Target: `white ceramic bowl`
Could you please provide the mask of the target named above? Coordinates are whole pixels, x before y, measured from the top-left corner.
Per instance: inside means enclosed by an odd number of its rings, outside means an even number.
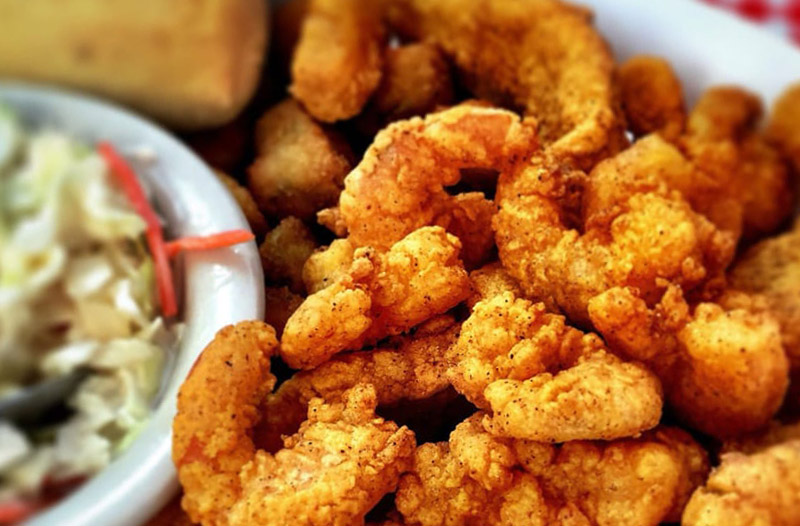
[[[129,448],[107,468],[54,507],[25,523],[30,526],[139,526],[165,505],[178,488],[171,458],[171,429],[177,391],[197,356],[220,327],[245,319],[261,319],[263,315],[263,276],[256,245],[252,242],[231,248],[187,255],[185,259],[181,315],[185,328],[176,356],[164,376],[162,390],[150,422]],[[23,85],[0,83],[0,101],[11,106],[30,127],[53,127],[91,143],[101,140],[110,140],[123,154],[144,146],[155,154],[155,163],[141,174],[152,188],[157,207],[167,220],[167,234],[172,237],[209,234],[230,229],[249,228],[241,211],[231,196],[206,165],[171,135],[140,117],[101,101],[65,92]]]

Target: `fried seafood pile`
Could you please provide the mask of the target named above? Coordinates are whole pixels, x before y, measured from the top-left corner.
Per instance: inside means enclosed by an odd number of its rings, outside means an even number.
[[[652,526],[668,522],[691,526],[800,524],[800,224],[791,227],[800,154],[800,87],[789,88],[764,119],[761,99],[737,86],[712,86],[688,109],[679,80],[666,60],[645,55],[615,64],[588,11],[554,0],[384,0],[380,2],[312,0],[290,3],[276,12],[288,94],[263,114],[255,129],[255,158],[247,171],[247,188],[226,180],[262,236],[261,253],[267,284],[267,319],[228,326],[207,347],[181,389],[174,429],[174,458],[184,492],[182,506],[192,521],[208,526],[371,524],[430,526],[529,524],[573,526]]]

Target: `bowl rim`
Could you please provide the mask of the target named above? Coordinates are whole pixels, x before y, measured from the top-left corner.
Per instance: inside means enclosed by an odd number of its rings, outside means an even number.
[[[161,396],[148,422],[130,446],[108,466],[59,503],[24,523],[28,526],[58,524],[65,526],[138,526],[155,514],[169,501],[178,489],[177,479],[171,456],[171,429],[178,389],[198,355],[221,327],[246,319],[264,319],[264,291],[263,274],[256,244],[250,242],[234,247],[184,255],[183,262],[182,320],[184,327],[171,370],[165,370]],[[109,140],[125,155],[143,147],[155,154],[154,163],[142,174],[152,188],[155,202],[166,219],[166,229],[174,236],[203,235],[236,228],[250,229],[246,219],[234,199],[208,166],[175,137],[149,120],[105,100],[67,90],[24,82],[0,81],[0,100],[34,126],[52,127],[91,143]]]

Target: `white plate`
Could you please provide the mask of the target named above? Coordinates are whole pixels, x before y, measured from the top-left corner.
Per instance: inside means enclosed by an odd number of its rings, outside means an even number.
[[[138,526],[147,520],[167,503],[178,487],[171,457],[171,429],[177,390],[197,356],[220,327],[242,320],[263,318],[263,275],[256,245],[252,242],[231,248],[186,255],[181,316],[186,325],[176,358],[165,376],[162,395],[150,422],[130,447],[108,467],[54,507],[25,523],[30,526]],[[168,234],[172,237],[209,234],[230,229],[249,228],[241,211],[231,196],[206,165],[171,135],[136,115],[97,100],[64,92],[17,84],[0,83],[0,101],[11,106],[29,126],[52,127],[91,143],[103,140],[111,141],[123,154],[145,147],[156,155],[154,164],[142,173],[154,192],[156,205],[166,218]]]

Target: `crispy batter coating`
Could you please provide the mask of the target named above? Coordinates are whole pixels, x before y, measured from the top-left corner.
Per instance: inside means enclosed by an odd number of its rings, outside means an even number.
[[[688,289],[702,285],[709,277],[720,275],[733,256],[734,242],[731,235],[718,229],[703,216],[695,212],[678,191],[669,188],[665,182],[673,177],[675,158],[682,160],[680,153],[655,135],[596,166],[589,176],[563,165],[547,151],[536,154],[528,167],[508,177],[501,173],[496,197],[500,210],[493,221],[500,258],[508,272],[517,279],[528,296],[543,300],[550,309],[562,309],[572,321],[590,326],[586,309],[590,299],[614,286],[635,286],[648,302],[657,301],[666,283],[676,283]]]
[[[248,189],[242,186],[234,179],[221,171],[215,170],[217,177],[225,186],[233,196],[243,213],[255,235],[260,238],[265,235],[269,227],[263,215],[259,209],[252,195]]]
[[[280,353],[285,362],[293,368],[306,369],[312,368],[324,362],[336,353],[346,350],[357,350],[374,343],[387,336],[399,334],[434,316],[445,312],[465,299],[471,292],[469,278],[458,256],[461,246],[457,238],[447,233],[440,227],[424,227],[411,233],[386,252],[379,252],[369,247],[357,248],[349,271],[331,285],[308,297],[287,323],[282,339]]]
[[[396,502],[406,524],[424,526],[452,526],[486,524],[501,525],[525,524],[571,526],[654,526],[663,521],[675,520],[692,490],[700,483],[707,469],[705,453],[688,435],[675,428],[662,428],[641,438],[603,442],[576,441],[557,447],[532,441],[505,439],[491,436],[482,429],[479,414],[458,425],[447,443],[426,443],[417,449],[413,470],[401,479]]]
[[[748,309],[740,302],[738,308],[728,309],[713,303],[702,303],[690,309],[677,287],[670,287],[660,302],[652,310],[630,289],[619,288],[611,289],[591,300],[589,310],[592,321],[611,347],[634,359],[645,362],[662,380],[668,401],[683,420],[691,426],[713,436],[725,438],[756,430],[767,423],[779,408],[788,384],[788,362],[781,342],[778,324],[769,313],[756,308]]]
[[[292,61],[292,82],[290,89],[293,96],[300,101],[309,113],[321,122],[332,122],[349,118],[358,114],[379,84],[381,77],[384,34],[377,5],[370,0],[311,0]]]
[[[384,59],[384,68],[381,82],[364,111],[358,118],[358,125],[360,130],[370,135],[394,121],[431,113],[439,107],[452,104],[454,100],[453,84],[449,64],[438,47],[431,43],[423,42],[403,45],[387,49]]]
[[[757,96],[740,88],[721,86],[707,90],[690,113],[685,136],[678,141],[682,148],[707,179],[716,183],[719,189],[715,198],[706,199],[703,207],[695,202],[696,207],[721,227],[734,231],[741,230],[745,239],[756,239],[777,229],[792,212],[794,193],[787,167],[774,147],[769,145],[756,128],[762,113],[761,101]]]
[[[416,229],[426,225],[437,224],[452,229],[452,234],[461,235],[465,257],[474,262],[487,259],[492,239],[486,228],[495,206],[480,194],[471,193],[452,196],[445,189],[459,182],[462,169],[480,168],[504,171],[525,160],[526,152],[536,147],[534,124],[521,121],[517,115],[504,110],[463,104],[428,116],[424,120],[419,118],[396,122],[380,132],[360,163],[345,179],[345,189],[340,198],[339,208],[351,240],[356,246],[370,246],[384,250]]]
[[[274,328],[278,337],[282,335],[286,322],[302,303],[305,297],[293,293],[287,286],[274,287],[268,286],[265,289],[265,314],[264,321]]]
[[[178,395],[178,411],[173,424],[173,443],[172,458],[178,469],[178,477],[184,490],[183,507],[194,522],[200,522],[205,526],[228,524],[227,511],[243,497],[239,473],[255,454],[255,449],[247,433],[258,419],[257,404],[274,386],[275,378],[269,373],[269,357],[276,351],[278,344],[273,329],[261,322],[243,322],[222,329],[199,357]]]
[[[288,284],[291,290],[296,293],[303,293],[305,289],[303,281],[302,270],[305,263],[318,246],[310,230],[298,219],[294,217],[287,217],[280,222],[278,226],[268,233],[259,248],[262,263],[267,281],[274,284]]]
[[[282,436],[293,434],[305,419],[309,401],[318,397],[328,401],[337,401],[346,390],[360,383],[374,385],[379,405],[393,404],[403,400],[418,400],[427,398],[448,387],[449,383],[446,377],[447,364],[445,360],[445,352],[458,336],[459,327],[451,316],[440,316],[425,323],[412,334],[399,336],[373,350],[341,354],[311,370],[299,372],[282,384],[277,391],[266,398],[261,410],[264,417],[256,432],[257,443],[267,451],[274,451],[282,447]]]
[[[467,305],[471,312],[477,302],[486,299],[491,299],[506,292],[510,292],[519,297],[523,296],[522,290],[514,279],[502,266],[499,262],[493,262],[470,272],[470,279],[472,283],[473,293],[467,300]]]
[[[561,442],[580,439],[611,439],[632,436],[656,426],[661,418],[662,396],[658,379],[642,366],[624,362],[609,352],[598,335],[584,333],[567,325],[563,316],[546,313],[544,305],[517,298],[510,291],[475,304],[471,315],[464,323],[457,344],[451,348],[448,359],[453,365],[448,375],[454,387],[478,407],[490,410],[484,425],[494,434],[548,442]]]
[[[782,154],[790,160],[796,173],[800,173],[800,84],[794,84],[786,89],[775,102],[772,109],[766,131],[767,138],[780,149]]]
[[[751,454],[762,451],[772,446],[794,440],[800,440],[800,421],[789,424],[783,424],[777,421],[772,421],[766,428],[757,432],[727,441],[723,444],[722,453],[734,452],[738,452],[746,454]]]
[[[313,294],[334,283],[349,271],[354,258],[355,247],[349,239],[336,239],[326,248],[316,251],[307,259],[302,269],[302,278],[308,293]]]
[[[800,226],[796,226],[791,232],[760,242],[749,249],[735,264],[728,275],[731,287],[747,292],[764,296],[774,316],[780,325],[783,344],[794,370],[800,370]]]
[[[541,136],[557,156],[587,168],[610,151],[614,153],[624,142],[623,125],[612,80],[613,61],[606,44],[592,26],[590,12],[556,0],[515,0],[500,2],[485,0],[466,2],[459,0],[385,0],[388,20],[402,34],[436,43],[450,57],[469,88],[480,97],[502,105],[511,105],[536,118],[540,125]]]
[[[792,526],[800,523],[800,472],[797,468],[800,463],[800,440],[792,440],[750,455],[731,453],[723,455],[721,465],[713,470],[704,486],[695,491],[685,509],[682,521],[682,526],[753,526],[757,525],[782,526]]]
[[[342,189],[344,178],[352,167],[352,153],[348,145],[333,131],[324,128],[317,123],[292,99],[287,99],[268,110],[258,122],[256,133],[257,157],[248,170],[248,186],[262,211],[269,216],[280,218],[292,215],[304,220],[313,220],[317,211],[335,204]]]
[[[401,473],[409,468],[415,444],[412,432],[375,416],[376,396],[374,387],[359,385],[344,393],[340,402],[328,404],[319,398],[309,401],[308,419],[294,436],[287,438],[283,449],[274,455],[255,449],[250,434],[259,416],[258,405],[275,382],[269,371],[269,356],[277,345],[272,329],[260,322],[244,322],[222,330],[206,349],[180,390],[173,437],[173,455],[185,493],[183,505],[193,520],[208,526],[264,524],[269,525],[351,525],[358,522],[385,494],[394,490]]]
[[[623,111],[631,129],[638,137],[654,133],[658,133],[669,139],[677,138],[683,131],[686,119],[686,113],[681,83],[669,63],[660,57],[643,55],[639,55],[630,58],[618,67],[618,79]]]

